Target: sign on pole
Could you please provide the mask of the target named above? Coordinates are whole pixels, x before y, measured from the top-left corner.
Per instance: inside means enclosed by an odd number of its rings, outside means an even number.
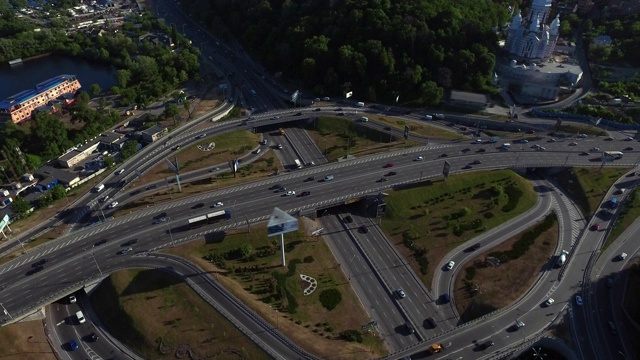
[[[407,139],[408,139],[409,135],[410,128],[408,127],[410,126],[405,125],[404,132],[404,138]]]
[[[444,164],[442,173],[446,181],[446,179],[448,179],[449,174],[451,165],[450,164],[448,161],[444,161]]]
[[[353,92],[351,91],[347,92],[346,92],[345,96],[346,98],[350,98],[353,94]]]
[[[9,215],[7,214],[6,213],[0,222],[0,231],[4,230],[5,226],[9,223]]]
[[[298,230],[298,220],[292,216],[288,214],[282,210],[276,207],[273,211],[270,217],[269,221],[267,225],[268,237],[280,235]]]
[[[165,158],[165,159],[168,164],[169,169],[175,173],[179,172],[178,171],[177,166],[170,161],[169,159]]]
[[[297,100],[300,94],[300,92],[301,91],[297,90],[291,95],[290,101],[293,103],[295,103]]]

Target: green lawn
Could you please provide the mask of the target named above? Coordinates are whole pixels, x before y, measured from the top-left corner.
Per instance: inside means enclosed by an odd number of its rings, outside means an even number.
[[[367,116],[369,119],[386,124],[397,129],[404,130],[405,125],[410,126],[410,132],[423,136],[436,139],[457,140],[465,139],[465,137],[455,131],[448,131],[436,126],[432,126],[427,122],[410,120],[389,116],[383,116],[371,114]]]
[[[504,223],[531,208],[537,202],[537,197],[529,181],[510,170],[497,170],[452,176],[446,181],[438,180],[398,191],[390,191],[386,201],[386,214],[381,223],[384,230],[392,239],[393,243],[398,245],[398,249],[409,259],[417,274],[420,274],[425,284],[429,287],[434,268],[450,250],[487,230]]]
[[[602,200],[604,195],[618,178],[619,178],[629,170],[627,169],[605,167],[607,168],[571,168],[555,175],[560,185],[564,187],[571,197],[576,203],[585,217],[589,216],[595,212]]]
[[[636,187],[627,197],[630,201],[624,203],[618,215],[616,222],[612,225],[612,229],[607,238],[603,248],[602,252],[622,234],[634,221],[640,217],[640,192]]]

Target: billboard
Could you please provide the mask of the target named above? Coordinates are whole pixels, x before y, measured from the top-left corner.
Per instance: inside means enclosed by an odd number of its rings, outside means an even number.
[[[347,92],[346,91],[345,98],[350,98],[353,94],[353,92],[351,91]]]
[[[276,207],[273,211],[270,217],[269,221],[267,225],[268,237],[280,235],[298,230],[298,220],[292,216],[288,214],[282,210]]]
[[[300,96],[300,92],[301,91],[297,90],[291,95],[290,101],[293,103],[295,103],[299,97]]]
[[[409,135],[410,128],[408,127],[410,126],[405,125],[404,130],[404,138],[407,139],[408,139]]]
[[[450,164],[447,160],[446,162],[445,160],[442,173],[446,181],[447,177],[448,178],[450,170]]]
[[[0,222],[0,231],[3,231],[5,227],[6,227],[9,222],[9,215],[7,214],[6,213]]]

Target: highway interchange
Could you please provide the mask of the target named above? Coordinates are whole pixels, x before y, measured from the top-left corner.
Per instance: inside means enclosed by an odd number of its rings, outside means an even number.
[[[324,237],[342,268],[395,358],[420,352],[431,342],[443,343],[447,348],[440,358],[488,359],[506,355],[535,341],[563,309],[569,308],[581,359],[608,359],[632,356],[621,339],[609,334],[608,323],[624,315],[619,312],[622,296],[616,275],[634,256],[618,262],[610,261],[622,251],[634,255],[637,247],[630,239],[637,233],[637,225],[631,228],[596,261],[596,254],[608,231],[582,231],[597,221],[607,230],[608,219],[599,219],[589,222],[581,217],[574,204],[551,181],[543,179],[532,180],[539,198],[534,208],[510,222],[492,230],[451,252],[443,261],[456,260],[454,272],[436,273],[430,290],[425,288],[375,224],[376,218],[369,213],[351,213],[352,223],[335,206],[349,199],[367,197],[371,201],[388,188],[440,177],[445,159],[450,163],[452,173],[503,168],[519,169],[561,166],[612,166],[601,162],[599,153],[581,155],[594,146],[605,150],[621,150],[630,143],[617,140],[563,138],[551,143],[546,136],[524,135],[531,142],[513,144],[511,151],[500,151],[499,144],[473,144],[471,140],[445,143],[414,138],[426,145],[329,164],[303,130],[287,126],[287,137],[265,133],[266,147],[282,144],[281,161],[290,165],[298,156],[315,165],[266,179],[195,195],[75,230],[60,238],[35,248],[23,256],[0,266],[0,302],[8,313],[0,318],[4,324],[51,302],[49,323],[53,325],[70,320],[78,304],[68,304],[66,296],[114,271],[133,267],[166,268],[168,264],[217,309],[276,359],[314,358],[286,338],[192,265],[154,252],[171,244],[266,220],[275,205],[295,215],[310,214],[322,209],[329,211],[318,220],[332,235]],[[453,303],[443,304],[437,300],[445,293],[450,293],[456,270],[474,255],[463,250],[473,243],[481,243],[484,248],[494,246],[532,225],[551,210],[559,216],[561,228],[558,250],[571,251],[570,260],[564,268],[554,268],[552,259],[535,285],[514,304],[480,320],[461,325]],[[253,130],[323,115],[335,115],[338,108],[275,110],[282,106],[282,96],[270,96],[275,86],[265,83],[251,62],[229,60],[212,50],[209,56],[221,67],[236,74],[231,81],[237,89],[220,109],[172,133],[171,139],[150,145],[132,159],[124,175],[110,175],[105,182],[107,189],[101,194],[88,193],[74,205],[79,209],[76,220],[100,209],[107,219],[113,211],[97,200],[106,194],[124,204],[136,198],[129,193],[136,190],[135,182],[123,189],[117,186],[122,179],[135,180],[137,171],[143,173],[172,153],[176,145],[187,146],[201,134],[211,135],[239,129]],[[198,230],[182,230],[187,218],[210,212],[209,206],[218,201],[223,201],[232,212],[231,221]],[[242,119],[216,123],[205,129],[193,130],[195,126],[239,103],[259,109],[249,122]],[[100,341],[94,343],[82,341],[82,352],[64,353],[65,358],[111,358],[114,350]],[[94,330],[105,336],[104,329],[89,322],[82,325],[60,327],[60,346],[71,338],[81,339]],[[285,197],[268,189],[277,183],[298,192],[311,191],[308,197]],[[619,166],[635,167],[640,159],[640,152],[632,151],[614,163]],[[636,177],[624,177],[604,198],[610,200],[616,188],[630,188],[636,185]],[[33,263],[42,258],[49,260],[44,271],[26,277]],[[393,162],[397,174],[384,183],[377,182],[385,173],[384,165]],[[122,243],[134,238],[138,240],[132,253],[118,255]],[[208,175],[209,168],[182,175],[183,182]],[[486,351],[478,351],[477,344],[489,338],[497,345]],[[170,219],[167,223],[153,225],[154,219],[165,212]],[[409,337],[401,331],[407,321],[417,331]],[[408,297],[398,302],[394,290],[403,288]],[[434,330],[425,325],[426,317],[433,317],[438,324]],[[578,308],[573,300],[581,292],[586,304]],[[510,330],[516,319],[527,325],[517,331]],[[551,307],[540,307],[551,294],[556,301]],[[263,153],[245,156],[243,163],[262,157]],[[594,347],[592,339],[606,339],[605,346]],[[547,151],[536,151],[531,145],[542,144]],[[208,205],[203,209],[192,209],[200,201]],[[615,279],[610,292],[606,282],[607,278]],[[327,175],[334,175],[333,182],[320,181]],[[260,96],[249,96],[248,89],[256,89]],[[343,105],[345,112],[363,111]],[[108,239],[106,244],[94,247],[95,242]],[[361,225],[369,229],[365,235],[359,231]],[[159,3],[159,10],[173,3]],[[88,299],[79,296],[80,305]],[[313,175],[316,181],[304,181]],[[372,123],[361,126],[382,126]]]

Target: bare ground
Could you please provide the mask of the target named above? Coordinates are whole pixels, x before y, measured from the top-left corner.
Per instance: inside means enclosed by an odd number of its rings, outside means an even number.
[[[56,357],[45,335],[45,331],[43,321],[38,320],[21,322],[7,326],[0,327],[0,359],[13,360],[55,360]]]

